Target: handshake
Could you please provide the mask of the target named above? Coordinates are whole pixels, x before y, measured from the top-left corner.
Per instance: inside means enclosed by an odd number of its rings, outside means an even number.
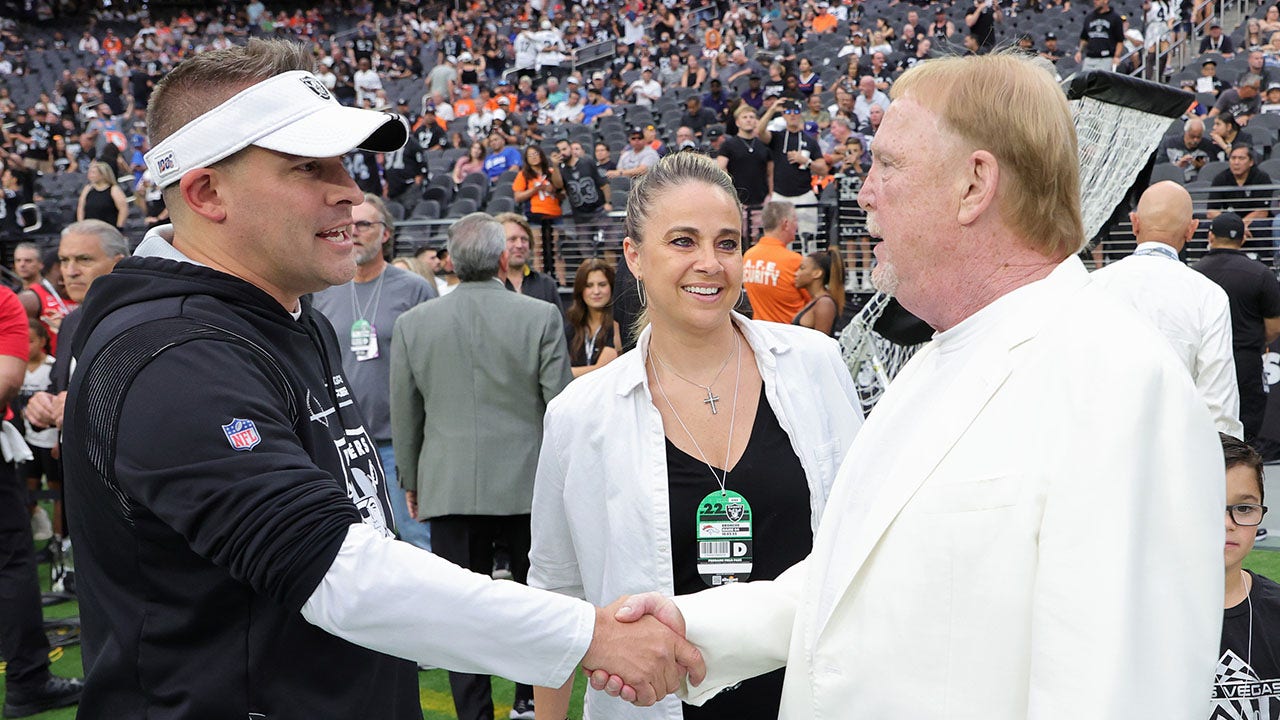
[[[681,681],[687,676],[690,683],[696,687],[705,678],[705,665],[700,651],[684,638],[685,624],[680,611],[670,599],[654,592],[623,597],[606,608],[596,610],[596,623],[592,641],[582,661],[583,668],[589,674],[591,687],[639,706],[649,706],[679,689]]]

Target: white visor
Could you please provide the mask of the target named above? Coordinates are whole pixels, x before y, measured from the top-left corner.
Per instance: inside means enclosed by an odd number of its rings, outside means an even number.
[[[178,181],[186,172],[211,165],[251,145],[302,157],[319,158],[339,156],[357,148],[379,152],[390,152],[404,146],[409,130],[398,114],[342,106],[317,77],[307,71],[289,71],[255,84],[185,125],[144,155],[147,168],[159,187],[164,188]]]

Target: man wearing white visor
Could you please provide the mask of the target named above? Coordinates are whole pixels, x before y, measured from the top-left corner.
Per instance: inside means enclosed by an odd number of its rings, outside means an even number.
[[[177,67],[156,86],[148,108],[149,170],[163,190],[173,223],[150,232],[136,253],[95,283],[82,308],[83,319],[71,350],[75,367],[64,423],[68,510],[77,548],[86,683],[79,718],[350,718],[399,720],[420,717],[416,663],[504,676],[528,684],[559,686],[579,666],[610,669],[642,689],[650,702],[674,689],[686,671],[697,681],[703,670],[697,651],[657,622],[635,628],[617,625],[613,610],[475,575],[393,537],[385,476],[342,374],[338,342],[367,342],[373,328],[335,329],[311,307],[308,294],[353,278],[352,208],[363,196],[343,168],[340,156],[357,147],[388,153],[404,144],[408,130],[399,116],[340,106],[314,75],[304,46],[254,39],[246,46],[202,53]]]

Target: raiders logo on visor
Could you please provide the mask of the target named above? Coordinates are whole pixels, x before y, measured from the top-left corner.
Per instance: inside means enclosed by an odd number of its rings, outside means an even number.
[[[324,100],[332,100],[332,96],[322,82],[313,77],[304,77],[300,79],[303,84]]]

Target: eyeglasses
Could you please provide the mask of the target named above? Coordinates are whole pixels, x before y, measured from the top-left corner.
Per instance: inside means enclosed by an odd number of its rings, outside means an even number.
[[[364,232],[374,226],[385,225],[385,223],[378,221],[354,221],[353,226],[360,232]]]
[[[1236,525],[1243,527],[1252,527],[1260,524],[1268,508],[1258,504],[1238,504],[1226,506],[1226,511]]]

